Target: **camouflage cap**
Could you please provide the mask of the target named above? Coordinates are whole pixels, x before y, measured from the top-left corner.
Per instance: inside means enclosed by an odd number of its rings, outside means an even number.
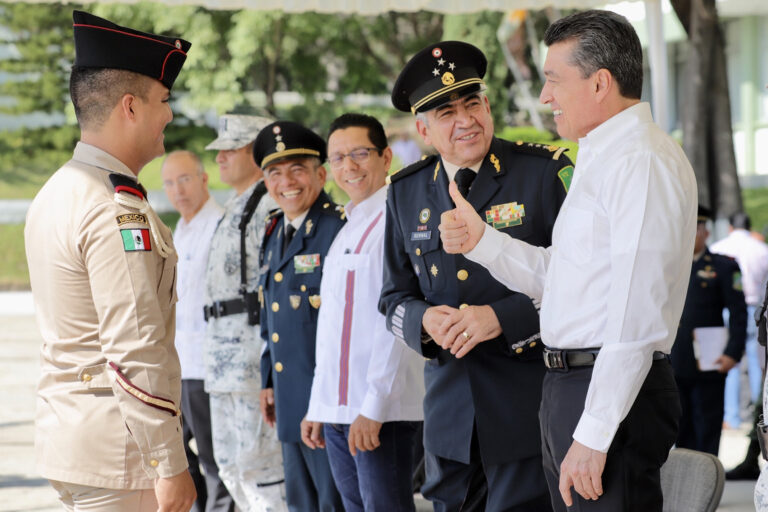
[[[248,115],[225,114],[219,118],[218,137],[204,148],[207,150],[233,150],[241,148],[254,141],[260,130],[272,122],[272,120],[264,117]]]

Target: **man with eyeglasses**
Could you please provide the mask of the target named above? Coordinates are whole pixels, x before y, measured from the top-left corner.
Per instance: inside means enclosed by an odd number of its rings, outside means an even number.
[[[208,176],[198,155],[190,151],[175,151],[167,155],[160,169],[165,192],[172,205],[181,215],[173,235],[178,257],[176,288],[179,299],[176,310],[176,330],[175,343],[181,365],[182,386],[181,407],[183,418],[184,447],[197,492],[197,501],[191,512],[227,512],[234,509],[234,502],[225,485],[220,478],[213,451],[209,394],[204,390],[205,368],[203,362],[203,347],[206,329],[203,311],[203,304],[205,292],[205,271],[211,239],[224,210],[208,192]],[[190,447],[191,438],[195,440],[197,454]],[[201,465],[204,470],[204,474],[199,470]]]
[[[335,181],[351,198],[345,209],[347,220],[328,251],[321,286],[322,307],[319,313],[316,347],[316,362],[308,411],[301,427],[302,441],[311,448],[326,446],[332,471],[347,512],[364,511],[415,511],[412,484],[414,442],[423,416],[423,358],[396,340],[386,328],[386,318],[377,310],[378,294],[382,287],[384,229],[387,188],[384,182],[393,157],[383,127],[374,117],[348,112],[331,123],[328,139],[329,162]]]
[[[335,236],[344,223],[345,216],[343,208],[335,204],[323,190],[326,174],[323,164],[326,158],[326,142],[311,130],[297,123],[286,121],[278,121],[267,126],[260,132],[254,144],[254,159],[264,171],[266,186],[270,195],[281,208],[267,219],[260,261],[262,272],[259,287],[259,297],[261,304],[261,336],[266,342],[261,361],[262,387],[260,401],[263,416],[269,425],[277,428],[277,436],[281,443],[285,475],[287,505],[291,512],[342,511],[343,507],[333,479],[325,450],[313,450],[301,443],[300,424],[307,410],[315,364],[315,337],[320,304],[320,284],[328,250]]]
[[[572,168],[563,148],[508,142],[494,137],[490,106],[483,92],[486,58],[478,48],[464,42],[448,41],[431,45],[417,53],[406,65],[397,80],[391,98],[396,109],[415,113],[418,134],[440,153],[393,174],[388,192],[385,243],[384,285],[379,306],[392,333],[427,360],[424,371],[426,387],[424,432],[426,480],[421,492],[440,511],[479,509],[529,512],[551,510],[541,458],[538,410],[544,373],[537,306],[525,295],[511,291],[496,281],[487,270],[461,256],[445,254],[438,230],[441,213],[454,207],[447,188],[454,180],[472,205],[493,228],[536,245],[548,246],[556,217],[569,185]],[[448,350],[457,338],[466,343],[462,351]]]
[[[205,344],[204,360],[206,369],[205,388],[210,395],[214,453],[222,479],[241,510],[264,512],[284,510],[281,485],[283,478],[281,454],[279,444],[265,427],[259,408],[260,377],[259,368],[262,346],[259,331],[257,290],[260,273],[258,262],[265,218],[276,205],[266,193],[262,170],[253,159],[252,153],[255,137],[271,120],[259,116],[227,114],[219,118],[218,137],[207,146],[207,150],[216,150],[221,181],[234,188],[234,194],[225,205],[225,212],[214,233],[209,254],[206,275],[206,298],[204,314],[208,323]]]

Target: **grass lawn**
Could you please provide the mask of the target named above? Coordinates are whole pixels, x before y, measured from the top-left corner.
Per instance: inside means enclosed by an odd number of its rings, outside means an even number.
[[[23,234],[24,224],[6,225],[0,224],[0,289],[8,290],[29,288],[29,277],[27,269]]]

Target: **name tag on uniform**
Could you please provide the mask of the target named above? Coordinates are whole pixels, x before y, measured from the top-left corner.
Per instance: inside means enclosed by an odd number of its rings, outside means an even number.
[[[410,240],[413,241],[417,241],[430,240],[431,238],[432,231],[415,231],[417,232],[412,232],[411,235]]]
[[[310,273],[314,272],[315,268],[320,267],[320,257],[319,253],[314,254],[298,255],[294,256],[294,269],[296,274]]]

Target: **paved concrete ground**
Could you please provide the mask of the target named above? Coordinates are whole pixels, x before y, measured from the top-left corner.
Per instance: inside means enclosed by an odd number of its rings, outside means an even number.
[[[46,481],[36,474],[34,466],[33,429],[35,390],[38,372],[38,355],[40,337],[32,315],[32,303],[30,293],[0,293],[0,512],[60,512],[62,508],[58,504],[55,494]],[[752,497],[754,482],[728,482],[718,512],[753,512]],[[725,431],[721,447],[721,459],[727,469],[740,462],[746,448],[745,431]],[[418,511],[430,510],[429,505],[421,499],[418,504]]]

